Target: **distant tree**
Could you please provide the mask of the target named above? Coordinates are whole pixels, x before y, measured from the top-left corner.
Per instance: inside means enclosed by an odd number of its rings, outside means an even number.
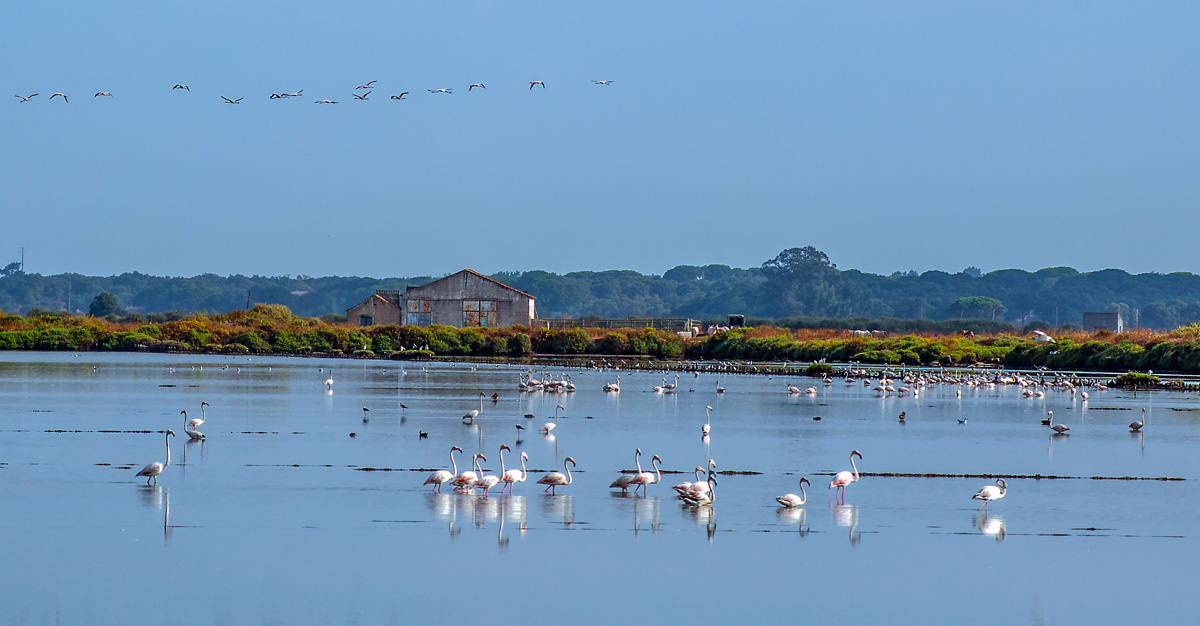
[[[980,268],[973,266],[969,266],[962,271],[962,273],[973,278],[980,278],[982,275],[982,271]]]
[[[1002,314],[1008,310],[998,299],[980,296],[958,297],[947,310],[952,315],[956,313],[962,318],[969,317],[983,317],[989,314],[994,322],[997,313]]]
[[[762,268],[768,276],[780,279],[810,279],[831,269],[836,269],[836,265],[831,263],[829,257],[824,253],[811,246],[807,246],[803,248],[793,248],[782,251],[773,259],[763,263]]]
[[[113,294],[106,292],[100,292],[92,301],[89,307],[89,314],[94,317],[103,318],[115,314],[119,311],[119,305],[117,299]]]
[[[0,275],[7,277],[8,276],[14,276],[24,274],[21,268],[20,262],[13,262],[0,269]]]

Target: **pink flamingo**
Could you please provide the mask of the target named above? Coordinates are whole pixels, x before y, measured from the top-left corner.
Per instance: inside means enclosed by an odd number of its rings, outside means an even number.
[[[550,434],[555,429],[558,424],[560,410],[565,410],[565,407],[561,405],[556,405],[556,412],[554,422],[546,422],[538,431],[543,434]]]
[[[465,471],[454,478],[451,482],[456,491],[465,492],[469,492],[478,480],[479,475],[475,470],[483,471],[479,467],[478,463],[481,457],[485,462],[487,458],[479,454],[474,454],[472,462],[472,470]]]
[[[642,488],[644,497],[646,494],[647,485],[659,483],[661,479],[661,472],[658,465],[663,460],[657,455],[652,456],[652,466],[655,473],[647,472],[639,472],[635,477],[633,482],[634,486],[635,495],[638,488]]]
[[[990,502],[1005,497],[1007,487],[1004,479],[1000,478],[996,480],[996,485],[988,485],[984,487],[978,492],[972,496],[972,499],[982,500],[983,504],[978,508],[986,508]]]
[[[671,487],[680,496],[687,492],[696,482],[700,482],[700,474],[704,472],[704,468],[700,466],[697,466],[694,471],[695,478],[695,482],[684,482]]]
[[[149,486],[152,480],[155,487],[157,484],[157,476],[161,474],[170,464],[170,455],[169,438],[176,435],[173,430],[167,430],[165,435],[166,449],[166,458],[165,463],[160,463],[156,462],[148,464],[141,469],[135,476],[141,477],[144,476],[148,477],[147,484]]]
[[[521,458],[521,470],[515,469],[504,471],[501,480],[506,483],[509,490],[511,496],[515,483],[527,481],[527,473],[525,464],[528,459],[528,454],[522,451]],[[512,450],[507,445],[503,445],[501,452],[501,459],[502,471],[504,466],[503,459],[503,450]]]
[[[805,476],[799,479],[800,495],[790,493],[776,498],[776,501],[785,508],[794,508],[804,505],[806,501],[806,494],[804,488],[804,484],[812,484]]]
[[[642,473],[642,469],[640,465],[640,457],[641,451],[638,447],[635,451],[635,459],[636,473],[632,474],[623,473],[615,480],[610,484],[610,488],[620,488],[623,493],[627,493],[628,488],[634,485],[637,476]]]
[[[491,488],[492,488],[501,482],[501,478],[495,475],[485,475],[480,478],[474,486],[476,488],[482,489],[484,497],[488,497]],[[502,445],[500,453],[501,455],[501,459],[503,459],[503,450],[509,448],[505,445]],[[504,473],[502,463],[502,474]]]
[[[552,495],[556,495],[555,490],[556,486],[565,486],[571,484],[572,478],[570,470],[567,466],[567,462],[576,467],[576,461],[571,457],[567,457],[564,461],[564,469],[567,475],[557,472],[552,472],[548,473],[538,480],[538,484],[543,484],[550,485],[545,489]]]
[[[434,484],[433,491],[440,493],[442,485],[452,480],[457,475],[457,469],[455,460],[453,455],[455,451],[462,452],[461,448],[457,446],[452,446],[450,453],[453,471],[439,470],[434,472],[422,483],[425,485]]]
[[[844,504],[845,487],[850,484],[859,480],[859,474],[854,461],[854,457],[862,458],[862,454],[857,450],[853,450],[850,456],[853,472],[849,471],[840,471],[829,484],[829,488],[837,488],[837,492],[835,492],[835,500],[840,504]],[[837,499],[840,494],[840,500]]]

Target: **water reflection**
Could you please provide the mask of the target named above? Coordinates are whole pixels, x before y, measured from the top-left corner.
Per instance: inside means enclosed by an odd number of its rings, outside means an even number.
[[[169,488],[164,486],[146,486],[138,490],[141,502],[144,507],[151,509],[161,509],[163,512],[163,527],[164,541],[169,540],[171,531],[169,519],[170,509],[170,501]]]
[[[831,503],[831,516],[835,525],[849,528],[848,535],[849,540],[852,545],[857,545],[861,540],[861,534],[857,530],[859,522],[859,507],[856,505],[850,505]]]
[[[984,534],[994,537],[997,543],[1001,542],[1005,539],[1006,533],[1006,526],[1003,517],[998,515],[989,515],[985,513],[981,515],[977,514],[972,516],[972,524]]]
[[[562,494],[558,495],[547,495],[539,499],[543,509],[543,514],[548,521],[558,520],[561,519],[561,523],[570,528],[575,522],[574,503],[573,496],[569,495]]]
[[[783,524],[789,526],[796,526],[801,537],[806,537],[810,531],[805,525],[806,519],[806,510],[802,507],[793,507],[791,508],[781,507],[776,509],[776,515],[778,520]]]

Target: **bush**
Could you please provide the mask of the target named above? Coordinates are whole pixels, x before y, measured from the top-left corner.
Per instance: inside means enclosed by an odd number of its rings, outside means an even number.
[[[234,344],[239,344],[245,346],[248,350],[256,352],[266,352],[271,350],[271,345],[255,331],[247,331],[231,338],[230,342]]]
[[[806,369],[805,373],[809,376],[823,376],[832,374],[834,369],[832,365],[828,363],[811,363]]]

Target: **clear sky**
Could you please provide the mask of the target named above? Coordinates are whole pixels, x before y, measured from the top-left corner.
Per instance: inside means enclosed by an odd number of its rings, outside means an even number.
[[[613,2],[94,2],[11,2],[0,21],[0,138],[0,262],[14,261],[24,245],[28,272],[118,273],[408,276],[458,271],[630,269],[658,274],[678,264],[756,266],[786,248],[814,245],[844,269],[869,271],[1070,266],[1083,270],[1198,271],[1193,222],[1200,203],[1200,35],[1200,3],[967,1]],[[376,80],[368,101],[353,100],[354,86]],[[300,90],[304,96],[273,101],[269,94]]]

